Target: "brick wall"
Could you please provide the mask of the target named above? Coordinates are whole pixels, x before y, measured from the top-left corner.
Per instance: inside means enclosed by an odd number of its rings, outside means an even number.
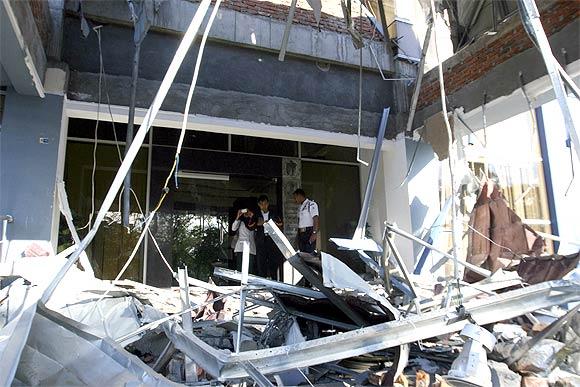
[[[322,0],[322,11],[320,25],[317,25],[313,12],[305,0],[299,0],[296,9],[293,21],[294,24],[309,26],[323,30],[343,33],[347,33],[346,25],[342,13],[340,4],[340,0]],[[273,0],[269,1],[261,0],[223,0],[222,7],[234,10],[243,13],[267,17],[283,21],[287,21],[291,0]],[[374,28],[366,17],[362,19],[363,35],[368,38],[372,37]],[[358,15],[358,7],[353,4],[353,18],[355,25],[358,31],[361,21]],[[375,33],[374,40],[381,40],[379,34]]]
[[[490,38],[488,43],[484,47],[474,51],[457,63],[455,56],[460,56],[460,52],[443,63],[445,90],[448,95],[468,84],[478,79],[491,70],[497,65],[532,47],[532,43],[520,21],[513,28],[500,32],[500,36]],[[559,0],[551,7],[540,12],[542,24],[548,36],[560,30],[580,16],[580,1],[568,0]],[[431,74],[425,74],[428,79],[424,80],[419,97],[417,108],[420,109],[430,105],[440,98],[439,85],[436,68],[431,70]],[[571,36],[570,39],[578,39],[578,36]],[[519,20],[520,16],[517,14],[513,16]]]

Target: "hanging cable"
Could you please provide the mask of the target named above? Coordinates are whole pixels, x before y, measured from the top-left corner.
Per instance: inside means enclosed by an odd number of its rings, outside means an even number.
[[[100,30],[103,26],[98,26],[92,27],[97,36],[99,57],[99,66],[98,89],[97,114],[94,132],[93,155],[92,154],[93,160],[91,175],[91,210],[86,224],[77,230],[82,230],[90,227],[93,219],[95,208],[95,179],[97,159],[98,137],[98,130],[100,119],[100,111],[102,87],[103,63],[101,41],[101,34]]]
[[[194,90],[196,86],[202,59],[208,35],[222,0],[216,0],[215,4],[209,19],[201,41],[199,51],[197,56],[193,75],[188,94],[185,107],[184,112],[180,136],[175,156],[174,166],[175,174],[175,186],[178,187],[178,182],[179,158],[183,143],[186,131],[189,114],[190,106]]]
[[[457,264],[458,239],[456,230],[457,220],[457,207],[455,191],[454,165],[453,144],[453,136],[447,113],[447,108],[445,94],[443,71],[441,60],[438,52],[437,29],[435,25],[433,29],[435,51],[438,68],[441,103],[443,116],[448,138],[448,158],[450,174],[451,192],[451,200],[452,214],[451,218],[452,236],[452,241],[453,249],[452,254],[454,258],[454,277],[455,279],[459,278],[458,263]],[[435,21],[438,15],[435,10],[434,0],[430,0],[431,12]],[[462,302],[460,298],[460,303]]]

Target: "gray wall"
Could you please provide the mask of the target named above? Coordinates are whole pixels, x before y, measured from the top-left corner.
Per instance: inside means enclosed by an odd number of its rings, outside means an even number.
[[[358,107],[358,85],[359,73],[357,68],[331,64],[329,71],[321,71],[314,61],[288,56],[284,62],[278,62],[277,53],[257,49],[253,49],[208,41],[206,47],[197,85],[201,87],[260,95],[287,98],[291,100],[352,109]],[[79,18],[67,17],[64,24],[63,59],[70,67],[71,71],[94,73],[99,74],[99,57],[97,37],[93,31],[86,39],[81,35]],[[132,42],[133,36],[131,28],[110,24],[102,26],[101,35],[104,67],[107,74],[113,75],[130,76],[133,52]],[[144,40],[141,51],[140,78],[148,80],[161,80],[165,73],[180,41],[179,36],[151,31]],[[393,106],[392,82],[384,82],[377,72],[363,71],[363,110],[371,112],[381,112],[385,106]],[[189,84],[195,63],[198,44],[196,43],[187,56],[174,82]]]
[[[14,222],[8,226],[8,238],[12,240],[43,240],[50,241],[53,230],[53,218],[55,187],[57,172],[59,145],[64,100],[62,96],[47,95],[44,99],[17,94],[13,89],[8,89],[5,103],[5,108],[0,135],[0,214],[11,214],[14,218]],[[47,144],[40,144],[39,138],[49,139]]]

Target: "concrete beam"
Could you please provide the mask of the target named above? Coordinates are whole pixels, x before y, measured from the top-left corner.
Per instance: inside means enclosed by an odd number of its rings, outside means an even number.
[[[358,110],[306,102],[300,102],[285,98],[213,89],[197,86],[189,113],[201,115],[275,126],[307,128],[332,133],[339,133],[352,135],[357,134]],[[98,74],[71,72],[68,90],[68,99],[87,102],[98,102]],[[128,106],[130,77],[126,76],[107,76],[107,81],[111,103],[115,105]],[[162,107],[164,111],[182,113],[189,85],[180,83],[174,83]],[[136,106],[143,108],[149,105],[161,82],[139,79]],[[365,136],[374,137],[380,120],[380,113],[363,111],[361,133]],[[389,122],[386,138],[392,138],[396,135],[394,122]],[[104,114],[100,118],[107,119],[108,114]]]
[[[222,7],[218,13],[210,34],[210,39],[230,42],[243,46],[279,52],[286,22],[267,17],[238,12]],[[358,50],[355,50],[349,35],[331,31],[319,30],[309,26],[294,24],[291,30],[287,51],[288,54],[312,58],[319,60],[356,66],[360,65]],[[167,0],[161,3],[159,12],[152,24],[152,30],[179,33],[184,31],[197,8],[198,4],[193,2],[182,0]],[[83,5],[83,12],[85,17],[110,22],[130,25],[130,16],[126,1],[111,1],[105,2],[93,0],[84,0]],[[381,67],[385,71],[393,72],[392,62],[383,43],[379,42],[372,42],[371,44]],[[372,69],[376,69],[377,65],[369,50],[365,49],[363,53],[363,66]],[[76,12],[78,8],[78,1],[70,1],[65,5],[68,12]]]
[[[0,5],[0,63],[12,86],[21,94],[44,97],[43,81],[46,68],[46,57],[42,43],[29,3],[25,1],[9,0],[1,0]]]

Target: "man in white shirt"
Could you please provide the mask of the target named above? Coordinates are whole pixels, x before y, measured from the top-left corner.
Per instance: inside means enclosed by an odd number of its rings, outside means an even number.
[[[299,218],[298,233],[297,237],[299,250],[302,252],[313,254],[315,250],[317,237],[319,230],[319,211],[317,203],[307,198],[305,192],[300,188],[293,192],[295,202],[299,205],[299,209],[298,216]]]
[[[250,248],[250,258],[249,273],[255,273],[255,257],[256,253],[255,234],[255,230],[257,225],[257,221],[254,217],[254,213],[248,208],[238,210],[236,219],[232,224],[232,231],[237,232],[235,244],[233,247],[237,270],[241,271],[242,264],[243,242],[248,241]]]

